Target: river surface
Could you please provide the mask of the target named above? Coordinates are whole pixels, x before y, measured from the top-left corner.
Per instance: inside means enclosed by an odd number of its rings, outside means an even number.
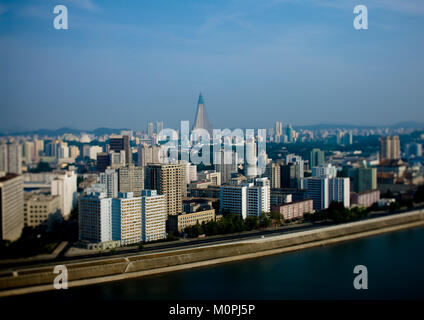
[[[346,242],[325,247],[313,248],[295,252],[236,262],[133,279],[45,292],[16,297],[16,299],[32,298],[51,299],[201,299],[409,299],[424,299],[424,228],[415,228]],[[353,281],[356,275],[352,271],[356,265],[365,265],[368,271],[368,290],[354,290]]]

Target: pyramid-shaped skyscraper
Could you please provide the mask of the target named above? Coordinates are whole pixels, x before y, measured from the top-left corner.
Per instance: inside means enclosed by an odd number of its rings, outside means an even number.
[[[210,122],[209,121],[204,102],[202,94],[200,93],[198,101],[196,114],[192,130],[202,128],[206,130],[212,135],[213,133],[213,128]]]

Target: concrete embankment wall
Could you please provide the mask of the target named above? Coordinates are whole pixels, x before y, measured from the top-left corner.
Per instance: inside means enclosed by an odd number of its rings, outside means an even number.
[[[97,261],[65,264],[68,270],[68,287],[78,286],[117,280],[197,267],[257,257],[302,249],[310,247],[326,245],[381,233],[413,227],[424,226],[424,209],[406,213],[334,226],[259,239],[241,241],[228,244],[219,244],[198,248],[182,249],[161,253],[146,253],[131,257],[107,258]],[[54,289],[53,282],[57,274],[53,274],[54,266],[18,270],[14,272],[0,273],[0,297]]]

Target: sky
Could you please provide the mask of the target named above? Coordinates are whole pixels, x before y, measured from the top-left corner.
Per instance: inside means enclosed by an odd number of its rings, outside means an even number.
[[[198,94],[202,92],[211,123],[216,128],[270,128],[276,120],[295,125],[327,123],[369,125],[384,125],[404,121],[424,122],[424,1],[420,0],[135,0],[56,0],[8,1],[0,0],[0,130],[30,130],[42,128],[54,129],[66,126],[86,130],[100,127],[145,129],[148,121],[164,121],[165,127],[179,128],[180,120],[194,121]],[[68,8],[69,30],[55,30],[53,8],[60,3]],[[358,3],[368,7],[368,30],[355,30],[353,9]]]

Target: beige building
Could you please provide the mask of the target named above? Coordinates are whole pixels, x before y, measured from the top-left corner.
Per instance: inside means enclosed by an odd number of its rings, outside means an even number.
[[[398,136],[386,136],[380,138],[380,161],[385,160],[401,159],[400,158],[400,141]]]
[[[15,241],[20,237],[24,224],[24,204],[23,177],[13,173],[5,174],[4,172],[0,172],[0,230],[1,240]]]
[[[145,170],[145,183],[146,189],[157,190],[159,194],[166,195],[167,209],[167,215],[175,215],[182,212],[183,178],[184,171],[182,165],[183,164],[149,164]]]
[[[198,223],[213,221],[215,220],[215,210],[212,205],[212,201],[208,200],[198,199],[194,200],[192,199],[184,202],[184,210],[185,212],[178,215],[169,216],[168,221],[169,230],[174,231],[183,232],[185,228],[195,225]]]
[[[155,241],[167,238],[166,227],[167,212],[166,207],[166,195],[158,195],[156,190],[143,190],[141,194],[141,206],[142,228],[142,239],[144,242]]]
[[[141,192],[144,188],[144,168],[130,164],[118,169],[119,181],[119,192],[132,192],[136,196],[140,196]]]
[[[24,193],[24,226],[35,227],[44,223],[46,223],[50,216],[56,214],[60,214],[60,197],[57,195],[48,195],[41,193]]]
[[[121,245],[135,244],[141,242],[141,197],[134,197],[132,193],[119,193],[119,198],[112,198],[112,240],[121,241]]]

